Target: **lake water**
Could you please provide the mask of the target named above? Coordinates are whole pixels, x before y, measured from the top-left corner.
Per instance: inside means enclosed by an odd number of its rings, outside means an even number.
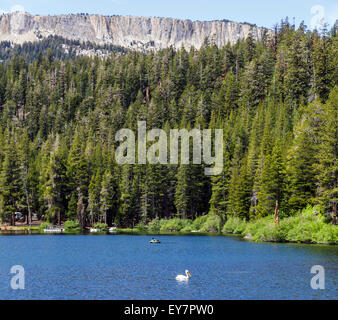
[[[0,299],[338,299],[338,248],[333,246],[259,243],[247,242],[235,237],[213,236],[156,236],[161,240],[162,244],[148,244],[152,236],[129,235],[14,235],[0,237]],[[10,286],[10,268],[14,265],[22,265],[25,270],[25,290],[13,290]],[[313,290],[310,285],[311,277],[310,269],[314,265],[322,265],[325,269],[325,290]],[[193,277],[187,283],[180,283],[175,280],[176,274],[183,274],[185,269],[189,269]]]

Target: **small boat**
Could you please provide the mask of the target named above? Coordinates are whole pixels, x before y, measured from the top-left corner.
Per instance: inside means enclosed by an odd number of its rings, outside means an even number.
[[[150,240],[150,243],[154,243],[158,244],[161,243],[160,240],[154,239],[154,238]]]
[[[64,228],[56,226],[48,226],[44,229],[44,233],[62,233],[64,232]]]
[[[115,233],[117,228],[116,227],[113,227],[109,228],[109,233]]]
[[[90,230],[90,233],[99,233],[100,231],[100,229],[98,228],[90,228],[89,232]]]

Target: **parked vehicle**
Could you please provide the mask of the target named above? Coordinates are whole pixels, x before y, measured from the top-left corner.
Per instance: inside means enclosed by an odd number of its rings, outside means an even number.
[[[16,212],[14,213],[15,221],[21,222],[24,222],[25,220],[25,216],[20,212]]]
[[[60,226],[56,225],[55,226],[51,225],[44,228],[44,233],[62,233],[64,232],[64,228]]]

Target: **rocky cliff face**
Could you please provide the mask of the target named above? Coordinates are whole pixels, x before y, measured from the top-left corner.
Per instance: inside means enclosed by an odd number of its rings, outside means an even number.
[[[54,35],[61,36],[67,39],[94,42],[100,44],[111,44],[128,48],[133,48],[142,50],[147,49],[161,49],[172,45],[176,48],[183,46],[188,49],[192,46],[200,48],[206,37],[213,40],[219,46],[223,46],[230,42],[231,44],[235,43],[238,39],[247,37],[252,27],[248,24],[242,24],[229,21],[196,21],[172,19],[171,18],[119,16],[82,15],[35,16],[25,13],[16,12],[18,13],[5,14],[0,16],[0,41],[11,41],[19,44],[29,41],[36,41],[50,35]],[[252,31],[254,38],[261,38],[265,29],[253,26]]]

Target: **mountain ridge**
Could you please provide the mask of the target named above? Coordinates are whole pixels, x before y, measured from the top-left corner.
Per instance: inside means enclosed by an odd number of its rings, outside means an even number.
[[[131,49],[144,50],[158,50],[172,46],[176,48],[184,47],[188,49],[193,46],[199,50],[206,37],[220,47],[224,46],[228,43],[233,44],[240,39],[246,38],[251,32],[254,39],[260,39],[265,32],[269,33],[273,32],[266,28],[247,23],[239,23],[226,20],[200,21],[184,20],[173,18],[151,17],[123,16],[119,15],[105,16],[94,14],[67,14],[47,16],[39,15],[32,15],[28,13],[18,12],[0,15],[0,41],[9,41],[18,44],[37,41],[52,35],[60,36],[70,40],[86,41],[101,44],[110,44]]]

